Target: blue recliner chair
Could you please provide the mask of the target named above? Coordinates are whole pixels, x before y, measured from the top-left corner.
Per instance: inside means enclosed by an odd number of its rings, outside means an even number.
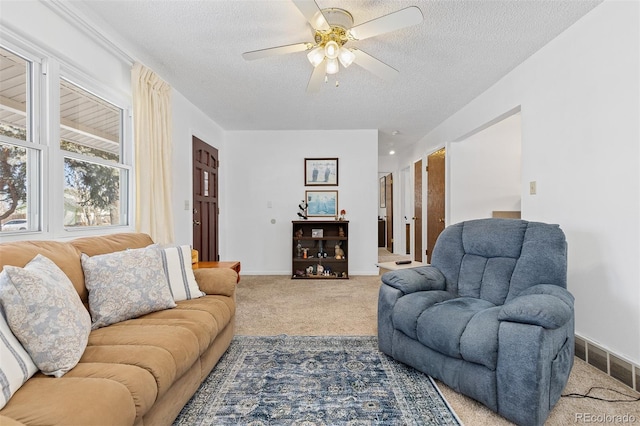
[[[573,364],[574,352],[574,298],[566,289],[567,265],[566,240],[560,226],[514,219],[479,219],[448,226],[439,236],[432,255],[432,263],[428,266],[389,272],[382,276],[378,309],[378,337],[380,350],[394,358],[440,380],[455,390],[476,400],[508,419],[520,425],[540,425],[544,423],[566,384]]]

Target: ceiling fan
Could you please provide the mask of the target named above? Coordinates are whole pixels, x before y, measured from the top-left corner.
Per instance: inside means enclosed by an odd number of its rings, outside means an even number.
[[[422,22],[423,16],[421,10],[415,6],[408,7],[361,24],[353,26],[353,16],[347,10],[335,8],[320,9],[314,0],[291,0],[310,24],[314,31],[314,41],[281,46],[246,52],[241,55],[246,60],[254,60],[276,55],[305,51],[309,51],[307,57],[314,68],[307,87],[308,92],[318,92],[322,82],[327,80],[327,75],[337,73],[341,64],[345,68],[354,63],[371,72],[375,75],[388,81],[394,79],[399,71],[355,47],[344,47],[349,42],[361,40],[414,25]]]

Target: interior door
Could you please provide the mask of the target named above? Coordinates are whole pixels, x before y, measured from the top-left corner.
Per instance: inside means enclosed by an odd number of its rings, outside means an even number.
[[[218,244],[218,169],[219,165],[218,150],[193,135],[192,141],[193,163],[193,246],[199,253],[199,261],[219,261]]]
[[[427,262],[429,263],[437,238],[445,227],[445,149],[443,148],[427,156],[427,163]]]
[[[423,162],[420,160],[414,164],[414,213],[413,217],[414,223],[414,260],[422,263],[422,255],[423,251],[422,240],[422,166]]]
[[[386,175],[385,184],[385,193],[386,215],[386,223],[387,227],[386,231],[387,237],[387,245],[386,247],[389,252],[393,253],[393,174]]]

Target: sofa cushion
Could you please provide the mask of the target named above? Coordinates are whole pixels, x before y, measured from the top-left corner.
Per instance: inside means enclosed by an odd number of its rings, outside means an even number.
[[[41,255],[37,256],[23,268],[12,266],[6,266],[0,275],[0,300],[6,315],[7,321],[12,331],[28,352],[35,364],[43,373],[60,377],[76,365],[85,348],[90,330],[91,320],[78,295],[68,277],[49,259]]]
[[[169,247],[162,248],[161,251],[164,269],[174,301],[188,300],[201,297],[205,295],[199,288],[194,275],[191,260],[191,247],[184,245],[183,246]]]
[[[186,301],[178,302],[178,309],[185,310],[192,310],[205,312],[210,315],[211,321],[215,322],[219,331],[222,331],[231,320],[235,313],[235,302],[233,298],[225,296],[215,295],[209,295],[202,298]]]
[[[458,295],[465,297],[481,298],[489,301],[494,304],[503,304],[509,291],[510,280],[517,261],[516,259],[505,257],[494,257],[490,258],[469,254],[465,254],[462,260],[458,285]]]
[[[110,363],[90,363],[80,362],[76,367],[65,375],[65,378],[88,378],[107,379],[121,384],[125,386],[129,392],[136,408],[136,417],[141,418],[153,405],[157,398],[158,390],[154,377],[148,370],[134,365]]]
[[[84,284],[84,277],[80,261],[80,252],[70,244],[62,242],[50,241],[21,241],[17,242],[3,242],[0,246],[0,268],[9,265],[23,267],[33,259],[36,255],[41,254],[54,262],[65,274],[69,278],[80,297],[82,301],[86,304],[88,300],[88,293]]]
[[[174,326],[169,322],[163,325],[149,324],[139,320],[133,320],[112,325],[92,331],[90,336],[87,350],[92,346],[118,346],[123,359],[115,358],[103,362],[115,362],[127,363],[131,361],[129,351],[136,352],[136,359],[143,364],[136,365],[150,367],[149,371],[156,379],[159,397],[176,380],[184,374],[198,359],[200,355],[200,346],[197,336],[187,328],[179,326]],[[102,362],[100,356],[90,357],[83,356],[82,362]]]
[[[26,351],[18,340],[14,335],[6,321],[3,311],[0,308],[0,382],[1,386],[0,401],[0,409],[4,406],[15,392],[32,376],[37,372],[37,368]]]
[[[115,234],[78,238],[71,241],[68,243],[77,249],[78,253],[84,253],[90,256],[105,254],[127,250],[147,247],[154,242],[148,234],[140,233],[118,233]]]
[[[105,425],[133,425],[136,418],[136,409],[130,393],[126,386],[116,381],[102,378],[89,378],[71,377],[53,378],[37,373],[18,390],[2,411],[2,415],[6,416],[28,425],[94,425],[99,422]]]
[[[393,310],[392,317],[393,326],[411,338],[416,340],[417,321],[421,314],[428,308],[438,303],[452,298],[454,295],[445,291],[436,291],[423,291],[410,294],[399,298]]]
[[[90,257],[83,253],[81,259],[85,277],[85,283],[89,291],[89,304],[92,320],[92,330],[155,311],[175,307],[163,269],[161,257],[158,248],[152,248],[135,249],[94,256]]]
[[[465,297],[461,297],[439,303],[425,310],[418,319],[416,336],[420,343],[442,354],[459,359],[463,359],[461,352],[461,339],[469,323],[475,315],[484,310],[495,307],[491,302],[480,299]]]
[[[497,306],[480,311],[471,318],[466,327],[460,339],[460,352],[461,356],[464,360],[478,364],[483,365],[491,370],[495,370],[497,365],[498,347],[498,334],[500,322],[497,320],[502,306]]]

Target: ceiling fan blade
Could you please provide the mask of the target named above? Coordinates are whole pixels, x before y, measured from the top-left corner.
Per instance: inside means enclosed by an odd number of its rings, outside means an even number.
[[[315,30],[329,31],[331,29],[328,23],[314,0],[292,0],[295,5],[307,20],[313,28]]]
[[[351,28],[348,32],[355,40],[361,40],[404,28],[417,24],[423,21],[423,16],[421,11],[417,6],[412,6],[380,17]]]
[[[298,43],[296,44],[287,45],[257,50],[243,53],[242,55],[245,60],[252,60],[259,59],[271,56],[279,55],[298,52],[303,51],[310,49],[313,45],[312,43]]]
[[[324,80],[326,73],[326,62],[324,59],[319,65],[315,67],[311,75],[307,88],[307,92],[311,93],[318,92]]]
[[[358,49],[352,49],[352,51],[355,55],[354,63],[358,65],[384,80],[391,81],[398,75],[399,71],[368,54]]]

